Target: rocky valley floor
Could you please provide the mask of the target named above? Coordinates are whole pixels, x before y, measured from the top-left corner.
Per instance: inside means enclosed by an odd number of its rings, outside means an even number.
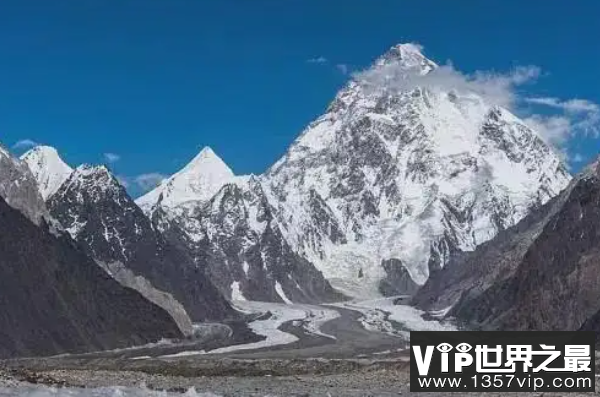
[[[73,356],[67,355],[47,358],[11,360],[0,364],[0,396],[100,396],[247,396],[386,396],[411,395],[409,382],[408,331],[416,329],[454,329],[453,325],[432,320],[423,320],[421,312],[402,304],[402,298],[373,300],[321,306],[272,304],[240,301],[237,306],[256,318],[247,325],[260,338],[238,339],[233,346],[220,341],[218,325],[210,329],[219,341],[207,343],[206,338],[199,342],[165,342],[140,348]],[[247,335],[247,329],[241,327],[232,333]]]

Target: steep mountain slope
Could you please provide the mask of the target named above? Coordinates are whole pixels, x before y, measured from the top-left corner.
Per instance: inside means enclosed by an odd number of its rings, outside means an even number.
[[[11,206],[19,210],[34,223],[39,224],[47,213],[43,198],[39,192],[36,180],[33,176],[26,164],[12,157],[4,148],[0,146],[0,196]]]
[[[525,124],[505,109],[487,104],[483,98],[472,92],[419,86],[418,78],[436,70],[437,65],[423,56],[416,45],[398,45],[378,60],[370,70],[371,74],[386,75],[379,81],[357,78],[339,93],[324,115],[311,124],[293,144],[289,150],[261,179],[284,236],[294,250],[315,264],[336,285],[352,283],[379,289],[388,294],[412,292],[426,281],[431,270],[442,268],[452,253],[471,250],[517,222],[531,210],[548,201],[566,186],[570,177],[557,155]],[[413,88],[398,88],[388,82],[391,75],[417,82]]]
[[[424,289],[428,296],[418,296],[416,302],[423,307],[434,307],[441,305],[454,305],[449,315],[458,317],[473,326],[488,329],[535,330],[576,330],[582,328],[600,331],[597,320],[600,315],[600,219],[600,163],[596,162],[574,180],[562,194],[524,220],[499,239],[495,239],[455,263],[450,263],[447,270],[458,281],[463,283],[462,287],[453,294],[448,294],[445,289],[437,287],[448,274],[434,275]],[[497,276],[493,277],[482,272],[475,276],[465,277],[476,265],[486,262],[486,268],[495,269]]]
[[[207,264],[209,277],[220,289],[223,294],[234,300],[248,300],[284,302],[314,302],[339,300],[344,297],[334,291],[321,274],[310,262],[293,252],[283,237],[274,219],[261,187],[255,177],[250,178],[223,186],[216,195],[206,203],[199,202],[196,206],[187,205],[176,214],[163,212],[155,212],[153,218],[168,236],[184,245],[188,251],[194,253],[198,262]]]
[[[475,299],[492,286],[508,279],[514,275],[531,245],[544,229],[551,218],[561,209],[568,187],[563,193],[530,214],[514,226],[501,232],[491,240],[478,246],[475,251],[467,252],[458,252],[451,255],[446,266],[433,272],[425,284],[412,299],[412,303],[423,310],[443,312],[447,313],[454,307],[455,311],[463,303]]]
[[[158,229],[172,242],[193,255],[198,266],[205,266],[211,279],[224,295],[235,300],[245,299],[284,302],[310,302],[339,300],[343,297],[336,293],[310,262],[295,253],[283,237],[259,182],[255,177],[235,177],[232,172],[212,150],[205,148],[183,169],[164,182],[156,189],[137,201],[145,209]]]
[[[43,355],[117,348],[156,341],[164,337],[182,337],[176,324],[166,312],[149,302],[136,292],[123,287],[109,276],[68,237],[46,223],[47,214],[44,203],[37,189],[36,182],[26,164],[12,157],[5,149],[0,149],[0,290],[0,357]]]
[[[83,352],[126,347],[157,341],[162,338],[181,337],[178,327],[168,314],[158,307],[150,303],[135,291],[124,288],[101,269],[65,236],[56,238],[43,223],[39,228],[0,198],[0,292],[0,357],[49,355],[70,352]]]
[[[156,288],[170,294],[183,306],[194,321],[217,320],[234,315],[234,311],[207,278],[202,267],[197,266],[188,255],[167,242],[152,226],[150,221],[105,166],[84,166],[77,168],[50,199],[47,204],[51,214],[90,255],[111,272],[121,271],[125,269],[145,278]]]
[[[74,170],[62,160],[55,148],[47,146],[38,146],[21,155],[21,160],[27,164],[38,184],[41,195],[44,200],[48,200],[49,197],[54,194],[71,173]]]

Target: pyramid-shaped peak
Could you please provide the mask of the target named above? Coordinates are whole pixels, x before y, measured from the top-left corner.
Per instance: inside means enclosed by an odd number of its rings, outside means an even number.
[[[436,63],[427,58],[423,53],[423,48],[421,45],[414,43],[402,43],[392,47],[376,62],[376,66],[394,65],[409,69],[420,69],[424,72],[428,72],[438,67]]]
[[[208,158],[213,157],[218,157],[212,148],[208,146],[204,146],[197,156],[198,157]]]
[[[210,199],[222,186],[235,180],[236,177],[231,169],[210,147],[204,147],[186,166],[163,182],[158,187],[136,200],[139,206],[146,211],[147,211],[160,201],[162,205],[170,208],[189,202],[206,201]]]
[[[193,170],[197,170],[203,173],[217,173],[224,176],[234,176],[233,172],[230,168],[211,148],[207,146],[202,149],[193,159],[193,160],[184,167],[178,174]]]

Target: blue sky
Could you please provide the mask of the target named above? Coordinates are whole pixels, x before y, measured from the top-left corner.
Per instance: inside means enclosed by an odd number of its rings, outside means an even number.
[[[510,0],[421,1],[381,0],[118,0],[21,0],[0,3],[0,141],[8,147],[26,139],[55,146],[70,164],[105,162],[104,152],[116,155],[112,168],[119,174],[131,179],[146,173],[172,174],[206,145],[210,146],[238,173],[260,173],[282,155],[306,124],[320,114],[351,73],[362,69],[392,45],[402,42],[418,42],[424,46],[426,55],[440,63],[451,60],[455,68],[463,72],[490,71],[506,72],[519,65],[538,65],[543,72],[537,82],[516,89],[528,91],[526,96],[558,98],[562,101],[578,98],[600,103],[600,3],[594,0],[529,2]],[[600,143],[593,132],[573,131],[562,144],[575,170],[598,154]],[[546,106],[538,110],[544,115],[559,108]],[[132,193],[139,194],[140,188],[132,185]],[[321,57],[328,62],[307,62]]]

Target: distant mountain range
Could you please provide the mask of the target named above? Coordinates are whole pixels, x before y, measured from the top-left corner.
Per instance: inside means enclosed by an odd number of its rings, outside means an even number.
[[[6,150],[0,150],[0,212],[10,219],[10,228],[20,230],[22,243],[0,234],[0,273],[11,274],[10,284],[23,294],[11,298],[38,311],[47,306],[43,299],[60,300],[65,308],[25,323],[22,331],[51,322],[68,324],[87,336],[67,342],[58,334],[47,335],[47,347],[13,338],[16,348],[0,354],[48,354],[65,351],[115,347],[191,332],[191,322],[216,321],[239,316],[228,301],[243,300],[314,303],[380,295],[415,294],[415,303],[426,308],[444,309],[477,326],[496,328],[561,328],[560,324],[534,317],[526,302],[539,298],[556,316],[572,309],[555,301],[578,302],[567,327],[575,329],[594,322],[598,308],[588,302],[593,296],[592,287],[575,292],[594,273],[591,266],[594,238],[584,244],[581,237],[596,230],[585,220],[594,215],[595,172],[591,171],[573,181],[557,154],[525,123],[506,109],[490,104],[477,93],[415,86],[408,89],[393,89],[385,84],[375,85],[356,78],[341,90],[323,115],[307,127],[280,160],[261,175],[237,175],[209,148],[205,148],[187,165],[135,202],[107,167],[83,165],[71,169],[53,148],[40,145],[16,160]],[[370,71],[381,74],[392,68],[395,72],[425,76],[439,67],[412,44],[394,46],[374,63]],[[52,276],[36,281],[52,290],[53,297],[26,293],[40,287],[27,276],[39,267],[56,269]],[[84,319],[105,314],[109,306],[114,308],[102,329],[105,339],[91,337],[97,324]],[[131,320],[124,332],[115,331],[127,316]],[[144,322],[145,314],[153,314],[154,322]],[[88,293],[91,283],[98,292],[92,296]],[[20,261],[19,274],[14,274],[15,261]],[[0,300],[0,310],[12,303]],[[0,318],[12,322],[12,313]],[[565,293],[553,296],[555,287]]]

